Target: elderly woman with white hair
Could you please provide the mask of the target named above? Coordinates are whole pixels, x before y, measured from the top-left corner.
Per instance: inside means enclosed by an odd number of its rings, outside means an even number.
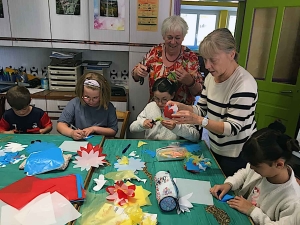
[[[235,41],[230,31],[226,28],[222,28],[214,31],[207,35],[201,43],[199,47],[199,53],[204,58],[205,66],[210,72],[206,77],[200,99],[196,106],[188,106],[177,102],[169,101],[166,105],[178,105],[178,110],[173,119],[179,124],[193,124],[203,126],[209,131],[210,147],[215,157],[226,176],[233,175],[237,170],[246,166],[246,162],[240,155],[243,145],[256,130],[255,114],[255,110],[258,97],[257,88],[257,84],[252,75],[237,63],[238,54],[236,50]]]
[[[162,26],[161,31],[164,42],[151,48],[149,52],[145,55],[142,61],[137,65],[136,65],[132,71],[132,77],[137,82],[147,77],[148,77],[149,81],[150,100],[153,96],[152,89],[155,80],[159,78],[166,77],[177,84],[177,90],[174,97],[175,101],[181,102],[189,105],[193,104],[195,100],[195,96],[200,94],[202,89],[202,78],[199,69],[199,64],[197,55],[188,48],[182,45],[185,36],[188,30],[188,26],[185,20],[179,16],[172,16],[164,19]]]

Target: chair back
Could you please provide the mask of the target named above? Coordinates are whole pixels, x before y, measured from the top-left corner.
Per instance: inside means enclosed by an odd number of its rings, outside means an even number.
[[[115,138],[124,139],[126,130],[128,125],[130,115],[130,111],[124,111],[126,112],[120,111],[117,110],[116,112],[117,116],[118,122],[122,122],[122,126],[120,131],[120,135],[119,137],[115,137]]]

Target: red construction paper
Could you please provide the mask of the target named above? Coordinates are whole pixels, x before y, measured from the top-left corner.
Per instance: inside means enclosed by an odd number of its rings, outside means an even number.
[[[173,118],[172,115],[174,112],[172,108],[170,108],[167,104],[164,108],[164,116],[171,119]]]
[[[78,192],[77,187],[76,176],[74,175],[66,175],[68,176],[63,176],[61,177],[44,179],[44,180],[41,179],[34,182],[34,185],[38,187],[52,186],[48,191],[51,193],[55,192],[55,191],[59,193],[64,196],[64,197],[70,201],[74,201],[82,199],[86,198],[85,197],[85,191],[86,190],[82,189],[82,198],[78,198]]]
[[[1,200],[7,204],[8,204],[17,209],[21,209],[23,207],[32,200],[41,194],[49,191],[54,185],[54,184],[49,183],[39,187],[35,186],[36,182],[42,180],[38,178],[33,176],[27,176],[7,186],[0,190],[0,200]]]

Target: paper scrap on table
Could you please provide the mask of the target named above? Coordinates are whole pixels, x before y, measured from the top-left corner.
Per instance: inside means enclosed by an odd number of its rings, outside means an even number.
[[[88,142],[86,141],[65,141],[58,147],[62,149],[62,151],[66,151],[78,153],[76,152],[81,149],[79,148],[81,147],[85,147],[86,149]]]
[[[97,185],[93,187],[94,192],[95,191],[97,191],[101,190],[102,186],[103,187],[107,180],[104,179],[104,175],[102,174],[100,174],[99,177],[94,179],[94,180],[96,184]]]
[[[209,191],[211,187],[210,182],[208,181],[203,181],[187,179],[179,178],[174,178],[174,180],[178,188],[179,192],[179,197],[182,197],[191,193],[193,193],[193,197],[190,199],[191,203],[203,204],[208,205],[213,205],[213,198]]]
[[[16,152],[24,150],[27,146],[28,145],[23,145],[19,143],[9,142],[5,145],[4,151],[7,152]]]
[[[148,144],[148,143],[141,141],[138,142],[138,147],[140,147],[144,145]]]
[[[128,164],[122,165],[120,164],[121,160],[120,158],[117,163],[114,164],[114,166],[118,171],[129,170],[135,171],[138,170],[143,170],[143,167],[145,167],[145,163],[140,159],[134,158],[129,158]]]

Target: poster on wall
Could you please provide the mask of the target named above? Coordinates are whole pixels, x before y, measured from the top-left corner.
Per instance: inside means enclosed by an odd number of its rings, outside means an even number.
[[[3,5],[2,0],[0,0],[0,18],[4,18],[3,7]]]
[[[94,29],[109,30],[125,30],[125,0],[94,0]]]
[[[159,0],[138,0],[137,3],[137,31],[149,31],[156,32],[158,28],[158,12]]]
[[[80,15],[80,0],[56,0],[56,14],[69,15]]]

